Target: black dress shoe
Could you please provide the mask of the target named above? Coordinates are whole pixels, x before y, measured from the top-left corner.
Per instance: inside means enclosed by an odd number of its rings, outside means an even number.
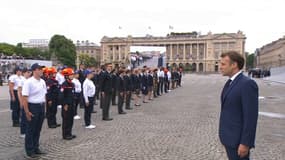
[[[73,136],[66,136],[62,138],[65,140],[72,140],[73,138]]]
[[[57,125],[50,125],[49,128],[57,128]]]
[[[19,127],[20,126],[19,123],[13,123],[13,127]]]
[[[119,114],[126,114],[126,112],[119,112]]]
[[[125,109],[129,110],[132,110],[134,108],[129,107]]]
[[[60,124],[56,124],[56,127],[60,127],[62,125]]]
[[[101,120],[108,121],[112,121],[114,119],[112,118],[104,118]]]
[[[72,139],[76,138],[76,135],[72,135]]]
[[[24,156],[26,159],[30,160],[34,159],[38,159],[38,156],[35,154],[28,154]]]
[[[38,155],[43,155],[47,154],[47,153],[39,149],[35,151],[35,154]]]
[[[97,113],[97,111],[92,111],[92,113]]]

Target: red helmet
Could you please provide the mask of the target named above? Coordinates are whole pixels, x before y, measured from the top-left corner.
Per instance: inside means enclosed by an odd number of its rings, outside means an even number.
[[[62,70],[61,74],[65,76],[73,75],[74,73],[73,69],[71,68],[66,68]]]

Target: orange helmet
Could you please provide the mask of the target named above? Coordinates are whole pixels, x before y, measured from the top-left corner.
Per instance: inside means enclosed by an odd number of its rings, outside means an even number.
[[[57,73],[56,69],[53,67],[51,67],[47,69],[47,73],[50,74],[52,74]]]
[[[71,68],[66,68],[62,70],[61,74],[65,76],[73,75],[74,73],[73,69]]]
[[[49,68],[47,67],[45,67],[42,69],[43,73],[47,73],[47,72]]]

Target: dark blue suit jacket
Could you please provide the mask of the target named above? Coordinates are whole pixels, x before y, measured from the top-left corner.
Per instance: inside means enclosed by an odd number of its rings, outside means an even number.
[[[219,136],[222,144],[228,147],[237,148],[239,144],[243,144],[250,147],[250,148],[254,147],[255,141],[256,130],[258,115],[258,87],[255,81],[245,76],[241,72],[234,80],[225,92],[225,88],[224,87],[221,97],[221,110],[219,128]]]

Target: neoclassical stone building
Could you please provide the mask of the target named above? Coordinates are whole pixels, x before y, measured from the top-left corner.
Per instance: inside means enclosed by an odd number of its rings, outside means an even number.
[[[210,32],[206,35],[201,35],[196,32],[186,33],[171,33],[164,37],[155,37],[151,36],[141,37],[134,37],[130,36],[126,37],[103,37],[101,41],[101,50],[102,48],[101,63],[111,62],[116,65],[125,64],[129,64],[129,55],[131,46],[155,46],[166,47],[166,60],[167,65],[172,66],[181,66],[189,69],[195,72],[215,72],[219,71],[219,61],[221,53],[230,50],[234,50],[245,56],[245,42],[246,38],[244,34],[240,31],[236,33],[229,33],[213,34]]]
[[[265,45],[260,48],[256,50],[256,66],[260,68],[266,69],[270,69],[271,68],[285,66],[285,35],[284,37]]]

